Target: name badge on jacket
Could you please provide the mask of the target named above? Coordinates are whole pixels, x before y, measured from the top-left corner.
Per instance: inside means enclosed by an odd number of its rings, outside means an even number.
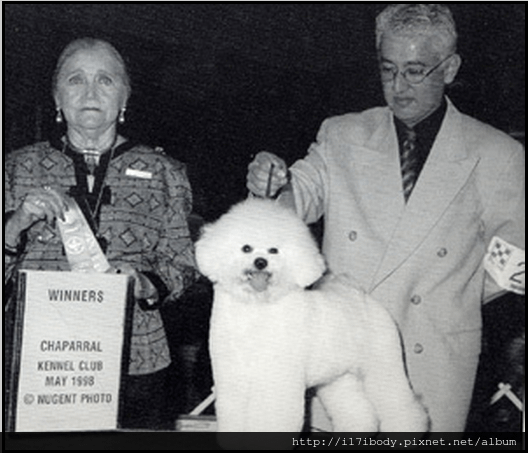
[[[128,176],[135,177],[143,179],[152,179],[152,173],[147,171],[138,170],[131,168],[127,168],[125,174]]]

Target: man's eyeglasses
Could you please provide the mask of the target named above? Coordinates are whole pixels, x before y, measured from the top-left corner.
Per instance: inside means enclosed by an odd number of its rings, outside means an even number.
[[[393,82],[398,75],[398,74],[402,74],[403,78],[409,83],[415,85],[420,84],[453,55],[450,55],[428,70],[422,67],[409,67],[402,71],[399,70],[396,66],[385,63],[381,63],[380,70],[382,82]]]

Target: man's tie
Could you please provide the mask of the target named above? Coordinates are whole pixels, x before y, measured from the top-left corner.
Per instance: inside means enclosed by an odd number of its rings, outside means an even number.
[[[407,202],[416,182],[418,176],[417,165],[418,155],[417,157],[416,142],[416,132],[411,129],[406,129],[405,132],[406,136],[402,146],[400,157],[402,176],[403,193],[406,202]]]

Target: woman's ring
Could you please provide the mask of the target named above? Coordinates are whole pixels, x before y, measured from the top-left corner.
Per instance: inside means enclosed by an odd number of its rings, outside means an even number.
[[[45,206],[45,202],[41,200],[37,200],[33,203],[38,207],[43,207]]]

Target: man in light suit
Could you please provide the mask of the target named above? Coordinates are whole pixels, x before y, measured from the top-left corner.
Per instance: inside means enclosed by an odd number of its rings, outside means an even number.
[[[410,381],[430,413],[433,432],[463,432],[466,422],[479,358],[481,335],[481,304],[506,291],[524,292],[525,202],[525,164],[523,147],[505,134],[459,112],[445,95],[445,87],[454,81],[462,60],[456,52],[457,35],[452,15],[448,9],[437,4],[398,4],[388,7],[377,19],[377,45],[383,89],[388,106],[327,119],[307,155],[288,170],[284,161],[271,153],[259,153],[248,169],[248,187],[255,195],[264,196],[268,185],[268,174],[272,172],[269,194],[277,194],[284,203],[292,203],[298,214],[309,224],[324,216],[323,250],[332,273],[351,273],[359,286],[383,303],[396,320],[401,332]],[[488,249],[491,243],[522,259],[515,270],[499,267]]]

